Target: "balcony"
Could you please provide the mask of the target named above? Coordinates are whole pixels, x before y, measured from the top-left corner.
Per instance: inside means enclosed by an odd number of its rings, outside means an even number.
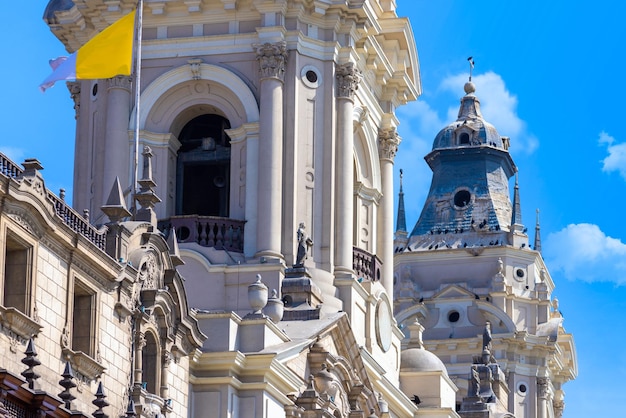
[[[363,278],[364,280],[375,281],[380,281],[382,262],[377,256],[357,247],[353,247],[353,269],[358,278]]]
[[[244,244],[244,221],[212,216],[183,215],[185,216],[173,216],[168,219],[160,221],[158,227],[166,236],[169,235],[171,228],[175,228],[178,243],[196,243],[204,247],[212,247],[216,249],[242,253]]]

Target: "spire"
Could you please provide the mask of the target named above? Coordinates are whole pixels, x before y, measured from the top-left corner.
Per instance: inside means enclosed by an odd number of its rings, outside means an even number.
[[[402,181],[403,177],[403,171],[404,170],[400,169],[400,185],[399,194],[398,207],[396,227],[396,232],[407,232],[406,226],[406,222],[404,201],[404,197]]]
[[[539,209],[536,209],[536,220],[535,233],[534,248],[537,252],[541,253],[541,241],[540,230],[539,213]]]
[[[513,209],[511,221],[511,226],[517,225],[521,226],[522,223],[520,200],[519,192],[518,175],[516,171],[515,178],[514,194],[513,203]]]
[[[120,183],[118,177],[116,177],[112,188],[106,203],[101,209],[109,218],[111,222],[118,222],[122,220],[122,219],[131,215],[131,213],[127,210],[123,194]]]

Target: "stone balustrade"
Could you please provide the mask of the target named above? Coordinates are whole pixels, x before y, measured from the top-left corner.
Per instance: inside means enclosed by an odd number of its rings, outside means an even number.
[[[357,277],[372,281],[376,281],[380,280],[381,273],[382,261],[377,256],[357,247],[353,247],[353,269]]]
[[[228,251],[239,252],[243,252],[244,238],[244,221],[220,217],[210,216],[184,215],[186,216],[175,216],[159,222],[159,228],[164,234],[168,235],[172,227],[175,228],[177,239],[179,243],[186,243],[193,242],[205,247],[213,247],[217,249],[224,249]]]

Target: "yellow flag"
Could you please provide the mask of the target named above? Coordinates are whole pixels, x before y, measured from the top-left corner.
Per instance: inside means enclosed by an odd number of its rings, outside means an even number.
[[[132,70],[132,60],[135,16],[136,12],[135,10],[114,23],[98,34],[79,49],[76,54],[76,79],[102,79],[109,78],[119,75],[130,75]]]

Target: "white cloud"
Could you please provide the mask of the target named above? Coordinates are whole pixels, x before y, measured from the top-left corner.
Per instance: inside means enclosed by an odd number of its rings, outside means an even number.
[[[527,131],[526,122],[520,118],[517,112],[518,97],[508,90],[501,76],[493,72],[487,72],[472,77],[472,81],[476,87],[476,96],[480,99],[482,113],[485,120],[495,126],[500,135],[511,137],[511,151],[515,153],[519,152],[530,154],[538,147],[539,141],[533,134]],[[467,74],[458,74],[444,79],[439,86],[442,90],[457,93],[462,92],[461,88],[467,81]],[[456,120],[458,112],[458,105],[448,108],[448,120]]]
[[[618,239],[607,236],[597,225],[583,223],[581,224],[571,224],[556,233],[549,234],[543,245],[543,251],[546,262],[552,272],[561,271],[569,280],[582,280],[588,282],[614,282],[618,284],[626,284],[626,244]]]
[[[602,170],[605,172],[617,171],[625,181],[626,179],[626,143],[617,143],[614,137],[603,131],[599,134],[599,139],[598,141],[600,145],[606,145],[607,147],[608,156],[602,161],[603,165]]]
[[[410,232],[414,224],[417,220],[416,216],[420,213],[429,188],[429,181],[432,177],[432,173],[423,158],[431,151],[435,135],[445,126],[445,122],[440,119],[436,111],[425,100],[420,100],[399,108],[397,114],[400,121],[399,132],[402,138],[398,153],[395,160],[395,176],[399,176],[399,169],[403,169],[404,173],[403,180],[403,188],[405,195],[405,207],[407,215],[407,228]],[[395,195],[397,199],[399,181],[395,181]]]

